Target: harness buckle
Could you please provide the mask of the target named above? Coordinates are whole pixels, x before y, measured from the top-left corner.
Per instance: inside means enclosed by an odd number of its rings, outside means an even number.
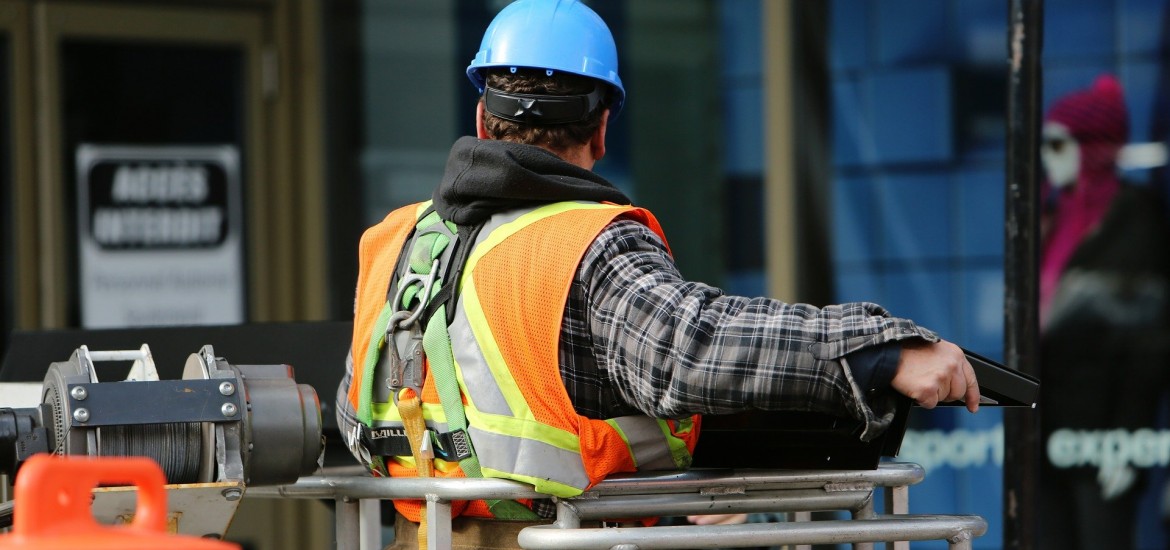
[[[397,291],[394,297],[394,308],[401,307],[401,302],[407,290],[419,283],[423,285],[422,291],[415,296],[415,304],[413,308],[401,310],[411,314],[397,323],[388,325],[388,334],[391,326],[404,329],[416,322],[429,302],[433,286],[439,274],[440,259],[433,259],[431,270],[426,274],[421,274],[410,272],[402,276],[399,282]]]
[[[469,437],[465,430],[460,429],[442,433],[433,433],[436,440],[439,457],[450,462],[459,462],[474,455]]]
[[[364,466],[371,469],[373,466],[373,462],[371,454],[364,444],[362,444],[362,429],[360,423],[352,427],[352,428],[346,435],[346,443],[350,450],[357,456]]]
[[[438,276],[439,259],[434,259],[430,272],[426,274],[408,273],[401,278],[393,303],[395,308],[402,307],[402,301],[407,290],[421,284],[422,288],[413,301],[412,307],[395,311],[388,322],[386,330],[387,354],[390,362],[387,382],[393,401],[397,406],[399,391],[404,388],[411,388],[420,396],[425,375],[424,368],[424,351],[422,341],[422,329],[418,321],[430,299],[432,289]],[[405,358],[400,353],[400,349],[405,353]],[[406,337],[400,337],[405,331]]]
[[[420,450],[419,454],[422,459],[431,460],[435,458],[434,447],[432,439],[433,430],[427,429],[424,433],[420,445]]]
[[[414,390],[416,394],[421,396],[425,375],[425,365],[422,329],[417,322],[404,328],[395,323],[396,318],[409,316],[408,310],[393,314],[387,330],[387,349],[386,356],[389,363],[386,383],[395,405],[398,404],[400,390],[407,388]],[[406,357],[400,356],[400,350],[404,351]]]

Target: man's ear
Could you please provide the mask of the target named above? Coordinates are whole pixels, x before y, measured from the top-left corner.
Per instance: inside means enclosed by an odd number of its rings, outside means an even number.
[[[591,138],[590,143],[590,149],[591,155],[594,161],[599,161],[606,155],[606,139],[607,123],[610,111],[608,108],[602,113],[600,123]]]
[[[480,139],[488,139],[488,135],[484,123],[484,119],[485,109],[483,100],[482,99],[477,103],[476,118],[476,125],[477,137]]]

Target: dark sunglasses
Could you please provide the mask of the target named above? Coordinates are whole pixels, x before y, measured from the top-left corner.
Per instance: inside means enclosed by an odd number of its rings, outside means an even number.
[[[1055,137],[1051,138],[1045,138],[1042,143],[1042,147],[1046,148],[1055,153],[1060,153],[1063,149],[1071,140],[1064,137]]]

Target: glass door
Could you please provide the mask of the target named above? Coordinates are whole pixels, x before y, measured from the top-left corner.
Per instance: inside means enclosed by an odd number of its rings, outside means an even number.
[[[38,37],[37,59],[41,126],[39,141],[41,240],[55,244],[40,262],[44,311],[44,325],[96,328],[155,325],[229,324],[248,321],[248,276],[263,277],[268,267],[266,249],[250,233],[262,231],[268,211],[262,198],[269,194],[265,141],[267,118],[263,11],[214,10],[161,7],[48,3],[35,5]]]

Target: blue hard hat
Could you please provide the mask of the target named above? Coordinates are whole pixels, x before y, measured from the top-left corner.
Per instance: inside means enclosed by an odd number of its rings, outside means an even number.
[[[564,72],[592,78],[608,83],[614,91],[610,117],[617,115],[624,103],[625,91],[618,73],[618,63],[616,46],[609,28],[597,13],[577,0],[517,0],[500,11],[486,30],[478,52],[467,68],[466,73],[479,92],[483,93],[485,86],[485,69],[496,67],[520,67]]]

